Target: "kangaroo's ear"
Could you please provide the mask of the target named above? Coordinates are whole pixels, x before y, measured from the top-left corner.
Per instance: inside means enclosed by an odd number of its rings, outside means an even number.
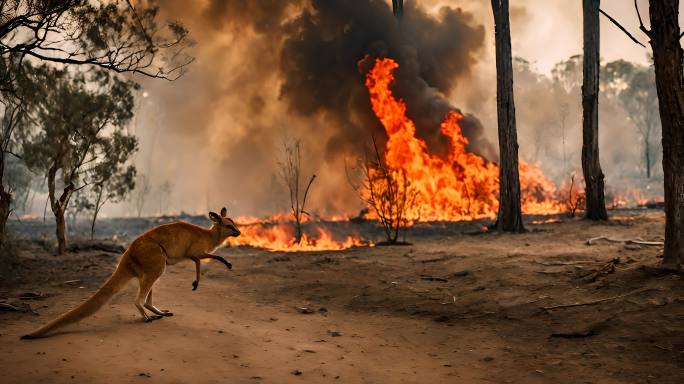
[[[217,213],[213,212],[209,212],[208,217],[214,222],[218,224],[220,224],[222,223],[222,219],[221,218]]]
[[[227,213],[227,211],[226,207],[223,207],[220,212],[221,216],[222,217],[226,217]]]

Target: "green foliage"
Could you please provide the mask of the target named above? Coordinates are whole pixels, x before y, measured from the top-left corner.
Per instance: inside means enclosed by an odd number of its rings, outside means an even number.
[[[134,2],[126,0],[11,0],[0,2],[0,111],[3,115],[0,139],[0,246],[13,198],[9,184],[16,183],[15,189],[26,184],[19,173],[11,173],[11,179],[5,179],[5,170],[20,170],[12,164],[6,166],[6,156],[19,142],[26,152],[23,156],[28,168],[47,173],[47,181],[52,210],[63,217],[69,199],[76,190],[75,184],[90,171],[82,166],[95,167],[98,162],[93,159],[114,157],[119,163],[129,156],[132,140],[117,147],[108,144],[106,138],[128,122],[133,113],[132,83],[113,78],[109,73],[135,73],[155,78],[174,80],[181,76],[193,58],[185,54],[185,48],[190,45],[187,28],[177,22],[159,23],[157,1]],[[124,194],[134,176],[134,169],[114,170],[110,167],[111,177],[105,188],[118,197]],[[65,188],[63,195],[57,197],[54,189],[58,170]],[[31,63],[58,63],[59,68],[27,64],[27,58],[32,59]],[[98,164],[93,174],[102,174],[107,166]],[[87,73],[74,73],[80,65],[92,70]],[[60,252],[64,246],[60,240]]]
[[[554,80],[558,82],[568,91],[581,87],[583,79],[583,59],[582,55],[574,55],[569,58],[556,64],[552,70],[552,76]]]
[[[134,100],[132,91],[138,87],[135,83],[119,79],[102,70],[85,73],[72,73],[66,69],[56,69],[47,65],[32,68],[33,72],[25,87],[30,87],[34,96],[28,102],[33,129],[22,138],[23,158],[29,168],[41,173],[47,173],[51,167],[63,171],[62,178],[64,184],[76,183],[85,170],[81,169],[85,164],[89,165],[89,170],[97,166],[96,159],[120,155],[112,152],[112,148],[117,145],[126,148],[131,144],[114,143],[115,139],[121,141],[121,131],[133,116]]]
[[[93,224],[100,209],[106,202],[121,199],[134,187],[135,167],[125,165],[137,148],[137,138],[127,133],[125,128],[132,118],[135,104],[133,91],[138,88],[137,84],[123,80],[103,70],[74,73],[68,69],[59,69],[46,65],[31,67],[23,88],[31,90],[34,96],[25,100],[31,127],[22,138],[23,159],[28,167],[37,173],[44,174],[47,180],[50,205],[58,224],[58,237],[61,252],[65,245],[64,229],[60,227],[73,194],[86,188],[77,199],[78,210],[89,209],[94,211]],[[58,175],[64,192],[58,192]]]
[[[5,169],[4,186],[7,191],[12,194],[13,197],[11,209],[15,211],[19,208],[26,208],[22,206],[27,200],[35,179],[35,175],[31,172],[21,160],[15,157],[11,156],[5,160]]]
[[[600,84],[601,90],[607,97],[618,97],[621,92],[627,87],[630,80],[634,74],[640,69],[636,64],[623,60],[618,60],[602,65],[600,71]]]

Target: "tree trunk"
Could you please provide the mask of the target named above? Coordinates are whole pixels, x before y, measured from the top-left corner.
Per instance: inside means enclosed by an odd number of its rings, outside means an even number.
[[[2,185],[0,185],[0,248],[4,244],[6,233],[6,224],[8,220],[11,210],[11,194],[6,191]]]
[[[651,177],[651,162],[650,143],[650,139],[647,135],[645,141],[645,152],[646,170],[646,174],[648,179],[652,178]]]
[[[101,206],[102,195],[104,190],[104,186],[100,186],[100,189],[94,206],[94,210],[91,225],[91,240],[94,239],[94,234],[97,217],[99,213],[99,211],[104,203],[102,201],[102,205]]]
[[[302,238],[303,233],[302,235],[301,223],[299,219],[295,220],[295,243],[300,245]]]
[[[4,164],[5,166],[4,157],[4,150],[0,155],[0,247],[4,244],[6,228],[6,224],[8,220],[11,210],[11,194],[5,190],[4,185]]]
[[[63,209],[59,209],[54,212],[55,216],[56,228],[56,235],[58,242],[58,247],[57,252],[61,255],[65,253],[67,244],[66,237],[66,226],[65,213]]]
[[[649,9],[651,23],[650,40],[653,52],[659,108],[662,126],[663,163],[666,221],[663,265],[666,269],[681,270],[684,262],[684,76],[682,70],[683,51],[680,42],[680,29],[678,21],[679,7],[679,0],[650,0]]]
[[[51,209],[55,217],[56,231],[56,235],[58,242],[58,254],[61,255],[66,251],[67,242],[66,237],[66,225],[65,214],[69,200],[75,189],[73,183],[69,183],[64,189],[58,199],[56,196],[56,176],[58,168],[56,161],[49,169],[47,177],[48,181],[48,195]]]
[[[403,0],[392,0],[393,8],[393,12],[395,16],[399,17],[403,16]]]
[[[604,186],[604,175],[601,169],[599,155],[598,116],[599,68],[600,29],[599,22],[599,12],[600,0],[583,0],[584,36],[583,79],[582,93],[583,115],[583,132],[582,165],[585,180],[586,202],[585,218],[591,220],[608,220],[605,203]]]
[[[497,106],[500,164],[500,190],[499,209],[495,226],[499,230],[509,232],[524,232],[521,209],[517,135],[513,87],[513,79],[508,0],[491,0],[495,24],[496,65],[497,71]]]

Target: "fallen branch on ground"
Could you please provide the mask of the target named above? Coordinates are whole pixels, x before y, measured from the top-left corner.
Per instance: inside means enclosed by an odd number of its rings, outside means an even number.
[[[583,328],[569,331],[564,331],[552,333],[550,336],[552,338],[584,338],[594,336],[607,327],[608,324],[612,317],[611,318],[594,323],[587,326]]]
[[[654,290],[661,290],[657,288],[641,288],[621,295],[610,297],[592,301],[582,303],[566,304],[543,307],[541,309],[547,310],[567,308],[581,306],[587,306],[599,304],[605,302],[614,300],[622,298],[647,291]]]
[[[609,236],[603,236],[595,237],[588,240],[586,242],[587,245],[593,245],[597,242],[601,240],[605,240],[605,241],[614,243],[631,244],[647,246],[663,246],[665,242],[655,241],[644,241],[640,239],[614,239],[607,237]]]
[[[596,281],[598,277],[607,275],[615,272],[616,265],[620,263],[620,258],[615,258],[610,261],[604,264],[598,269],[594,271],[589,272],[583,275],[579,276],[579,279],[586,283],[590,283]]]
[[[600,263],[602,261],[594,260],[579,261],[557,262],[545,262],[533,260],[534,263],[546,266],[558,266],[579,265],[596,263]]]
[[[449,282],[448,281],[448,279],[444,278],[429,276],[421,276],[421,280],[428,281]]]

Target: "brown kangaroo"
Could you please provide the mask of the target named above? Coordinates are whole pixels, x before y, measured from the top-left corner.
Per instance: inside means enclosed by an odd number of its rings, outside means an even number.
[[[241,234],[234,221],[226,216],[226,208],[222,208],[220,216],[214,212],[209,212],[209,217],[214,223],[209,229],[184,222],[172,223],[158,226],[146,232],[134,240],[123,254],[114,272],[99,290],[79,306],[63,314],[37,330],[21,337],[23,339],[39,338],[56,329],[81,320],[91,315],[101,308],[113,295],[119,291],[133,278],[139,278],[139,289],[135,305],[146,322],[174,315],[166,310],[161,310],[154,306],[152,300],[152,286],[164,272],[167,264],[173,264],[188,258],[196,263],[196,279],[192,285],[196,291],[200,278],[200,260],[205,259],[218,260],[231,269],[232,265],[222,257],[211,254],[229,237],[236,237]],[[153,312],[151,316],[146,313],[145,309]]]

